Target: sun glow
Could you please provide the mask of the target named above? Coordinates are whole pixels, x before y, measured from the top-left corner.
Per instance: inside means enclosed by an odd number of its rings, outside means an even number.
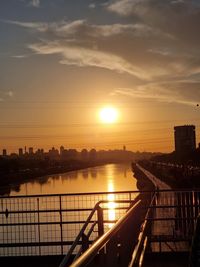
[[[114,123],[117,121],[118,117],[118,112],[116,108],[110,107],[105,107],[101,109],[99,115],[102,122],[105,123],[109,124]]]

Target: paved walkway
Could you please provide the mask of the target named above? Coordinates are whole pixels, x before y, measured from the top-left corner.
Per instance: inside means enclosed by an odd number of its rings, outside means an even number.
[[[156,206],[159,207],[155,209],[154,218],[157,219],[162,219],[153,222],[152,229],[152,237],[159,239],[171,240],[176,238],[179,233],[175,229],[175,222],[174,218],[176,217],[176,209],[171,207],[165,207],[168,206],[174,206],[176,203],[176,198],[175,193],[171,192],[160,192],[157,197],[156,202]],[[187,242],[172,242],[158,242],[152,243],[152,251],[185,251],[187,247]],[[151,173],[139,165],[137,165],[139,169],[143,172],[154,185],[154,186],[160,190],[170,190],[172,189],[169,185],[162,181],[161,181]],[[172,218],[172,220],[161,220],[166,219]]]

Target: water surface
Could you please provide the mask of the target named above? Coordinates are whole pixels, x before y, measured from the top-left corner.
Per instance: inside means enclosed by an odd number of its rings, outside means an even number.
[[[66,173],[47,176],[32,180],[32,181],[24,183],[18,186],[11,190],[10,195],[16,195],[14,196],[23,195],[48,194],[80,193],[99,192],[127,191],[132,190],[137,190],[136,181],[133,175],[131,168],[131,164],[106,164],[108,165],[99,166],[71,172]]]

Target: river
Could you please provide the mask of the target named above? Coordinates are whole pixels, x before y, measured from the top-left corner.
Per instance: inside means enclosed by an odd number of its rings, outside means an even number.
[[[100,192],[128,191],[137,190],[136,179],[134,178],[130,163],[124,164],[109,164],[85,169],[66,173],[47,176],[31,180],[31,181],[12,187],[9,195],[15,196],[24,195],[49,194],[81,193]]]
[[[106,201],[101,206],[103,212],[104,224],[104,230],[106,231],[113,225],[113,221],[117,220],[123,215],[128,204],[126,202],[117,203],[117,201],[132,200],[137,196],[138,192],[123,192],[113,193],[116,191],[137,191],[136,180],[131,169],[131,163],[127,164],[109,164],[61,174],[47,176],[31,180],[32,181],[9,187],[5,196],[0,199],[0,224],[4,225],[3,229],[0,233],[0,244],[5,244],[9,243],[11,247],[0,247],[0,255],[8,256],[47,255],[61,254],[63,249],[66,254],[70,246],[63,246],[60,242],[68,242],[72,244],[92,210],[96,203],[102,200]],[[91,237],[96,240],[98,234],[97,227],[97,223]],[[97,211],[91,219],[96,220]],[[46,246],[37,245],[45,241]],[[20,247],[15,247],[15,243],[20,243]],[[26,242],[30,244],[26,248]],[[47,194],[57,194],[55,195],[46,195]],[[98,194],[89,194],[93,192]],[[106,192],[100,194],[97,192]],[[40,194],[41,197],[35,196]],[[14,197],[6,197],[8,196],[16,196]]]

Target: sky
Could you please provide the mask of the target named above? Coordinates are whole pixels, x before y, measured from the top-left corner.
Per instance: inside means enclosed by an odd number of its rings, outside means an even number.
[[[172,152],[174,148],[173,126],[178,125],[192,124],[196,125],[197,144],[199,140],[200,108],[196,105],[200,102],[200,36],[199,32],[200,18],[200,0],[62,0],[0,0],[0,151],[4,148],[11,152],[16,151],[20,147],[49,148],[53,146],[58,147],[63,144],[66,148],[86,149],[121,149],[125,144],[128,150],[138,151]],[[112,106],[118,110],[119,116],[117,123],[111,124],[103,124],[99,118],[99,112],[103,106]]]

